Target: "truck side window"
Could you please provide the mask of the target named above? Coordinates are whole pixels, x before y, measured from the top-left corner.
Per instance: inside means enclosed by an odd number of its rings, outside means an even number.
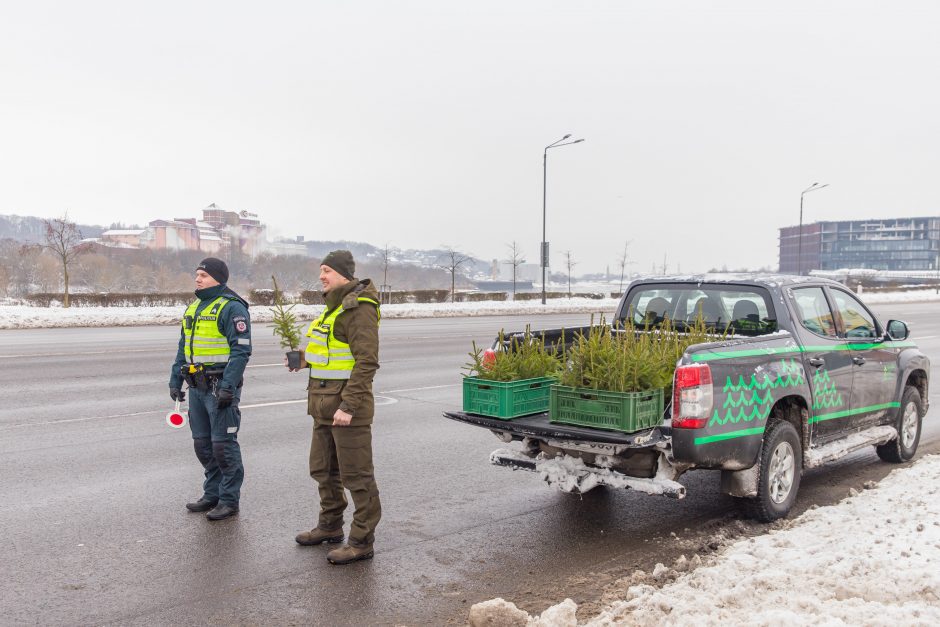
[[[834,338],[838,336],[831,311],[822,288],[818,287],[793,289],[793,298],[801,325],[808,330],[815,334]]]
[[[877,326],[873,317],[855,297],[838,289],[830,289],[836,309],[842,320],[847,338],[875,338],[879,337]]]

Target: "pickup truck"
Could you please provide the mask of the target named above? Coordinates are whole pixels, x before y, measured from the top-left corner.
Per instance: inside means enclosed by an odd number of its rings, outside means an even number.
[[[720,341],[691,345],[677,362],[671,394],[660,425],[634,433],[552,423],[547,412],[504,421],[460,411],[444,411],[445,418],[490,430],[505,443],[521,442],[521,448],[500,448],[489,455],[493,464],[539,472],[546,481],[566,491],[583,492],[602,485],[682,498],[686,488],[677,481],[684,472],[695,469],[720,469],[721,491],[738,498],[749,516],[767,522],[786,516],[796,500],[802,471],[839,458],[864,447],[874,446],[880,459],[898,464],[910,460],[916,452],[928,403],[929,359],[916,347],[904,322],[892,319],[883,325],[853,293],[837,282],[809,277],[703,275],[641,279],[630,284],[619,302],[611,324],[615,333],[631,328],[652,332],[667,317],[679,331],[702,318]],[[566,336],[559,330],[537,331],[548,341],[586,331],[569,329]],[[493,348],[506,350],[515,334],[504,334]]]

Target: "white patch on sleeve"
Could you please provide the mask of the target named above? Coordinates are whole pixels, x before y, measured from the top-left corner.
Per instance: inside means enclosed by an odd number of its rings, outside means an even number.
[[[244,338],[238,338],[237,343],[237,344],[242,345],[249,345],[251,344],[250,339]]]
[[[230,434],[232,434],[237,433],[238,429],[238,427],[228,427],[227,429],[227,433]]]

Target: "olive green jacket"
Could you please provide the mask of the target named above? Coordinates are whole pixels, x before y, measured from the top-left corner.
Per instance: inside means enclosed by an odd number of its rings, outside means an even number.
[[[311,379],[308,388],[308,413],[321,422],[332,423],[333,414],[337,408],[353,415],[352,425],[370,425],[374,416],[374,399],[372,385],[375,373],[379,367],[379,317],[377,307],[369,303],[358,301],[359,296],[379,301],[379,295],[370,279],[353,281],[324,295],[328,312],[342,303],[344,311],[336,318],[333,334],[341,341],[348,343],[356,363],[348,380],[330,381]]]

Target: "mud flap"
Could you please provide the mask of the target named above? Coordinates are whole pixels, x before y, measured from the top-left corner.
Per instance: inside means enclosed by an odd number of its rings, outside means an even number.
[[[736,471],[729,471],[725,470],[721,471],[720,480],[720,491],[725,494],[736,497],[745,497],[749,498],[756,497],[758,493],[758,482],[760,474],[760,456],[752,468]]]

